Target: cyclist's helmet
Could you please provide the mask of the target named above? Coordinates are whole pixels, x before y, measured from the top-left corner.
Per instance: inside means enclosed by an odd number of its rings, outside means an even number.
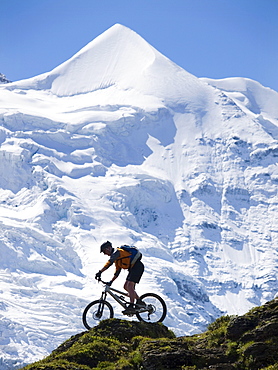
[[[104,250],[105,249],[109,247],[112,247],[112,243],[109,241],[107,241],[101,245],[100,248],[100,252],[101,254]]]

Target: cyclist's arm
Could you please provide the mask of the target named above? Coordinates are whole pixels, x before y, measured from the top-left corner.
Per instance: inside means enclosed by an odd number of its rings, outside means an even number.
[[[100,271],[101,273],[108,269],[117,259],[118,258],[120,257],[120,253],[118,250],[112,254],[109,259]],[[117,276],[118,278],[118,276],[120,272],[119,272]],[[117,271],[117,266],[116,269]],[[116,272],[115,273],[116,275]]]
[[[113,277],[111,281],[112,282],[117,279],[117,278],[119,275],[121,271],[121,268],[116,265],[116,269]]]

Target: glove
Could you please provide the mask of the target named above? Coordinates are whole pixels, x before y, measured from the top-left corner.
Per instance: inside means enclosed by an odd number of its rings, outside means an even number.
[[[111,286],[112,285],[112,281],[109,282],[108,281],[106,285]]]
[[[101,278],[101,272],[100,270],[97,274],[96,272],[95,278],[96,280],[100,280]]]

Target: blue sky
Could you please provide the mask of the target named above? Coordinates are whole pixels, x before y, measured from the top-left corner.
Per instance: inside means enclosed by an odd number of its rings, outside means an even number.
[[[278,0],[0,0],[0,71],[13,81],[34,76],[51,70],[69,58],[97,36],[116,23],[120,23],[134,30],[159,51],[183,68],[198,77],[222,78],[227,77],[247,77],[258,81],[265,86],[278,90]]]

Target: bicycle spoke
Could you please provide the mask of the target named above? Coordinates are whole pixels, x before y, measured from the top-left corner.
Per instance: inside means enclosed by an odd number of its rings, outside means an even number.
[[[83,323],[85,327],[89,330],[91,328],[95,326],[102,320],[113,318],[113,309],[109,302],[105,301],[98,300],[91,303],[85,308],[83,315]]]

